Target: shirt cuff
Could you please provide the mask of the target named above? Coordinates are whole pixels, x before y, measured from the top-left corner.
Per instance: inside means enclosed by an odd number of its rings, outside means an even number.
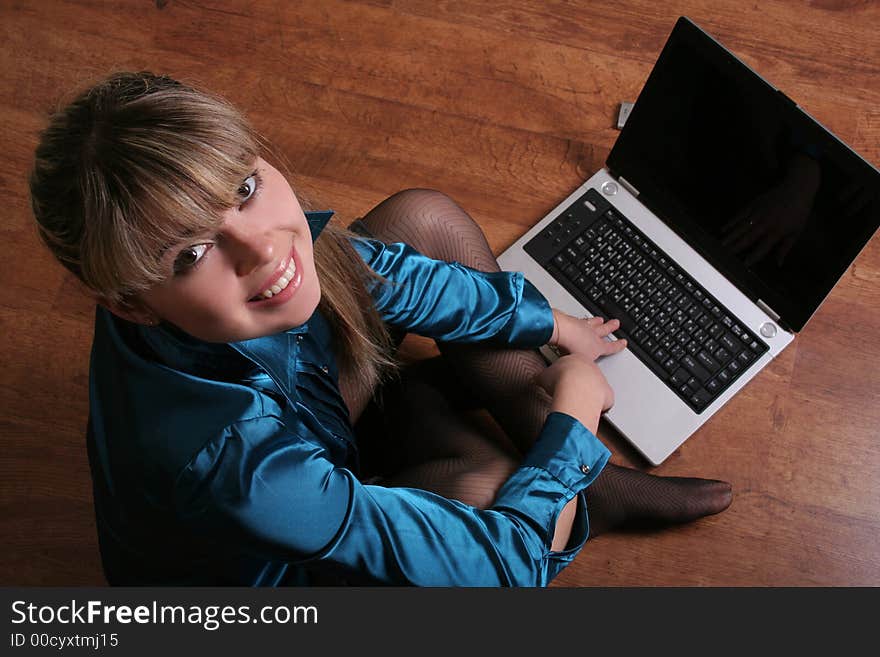
[[[568,414],[556,411],[549,413],[541,433],[523,462],[524,466],[542,467],[568,487],[576,492],[588,486],[596,477],[610,458],[610,451],[598,438],[578,420]]]
[[[548,415],[541,433],[519,468],[501,488],[493,506],[513,509],[529,518],[544,534],[549,546],[561,508],[592,483],[608,462],[611,453],[597,437],[578,420],[565,413],[553,412]],[[583,496],[579,502],[578,513],[565,555],[570,559],[580,550],[589,533],[589,524],[585,500]]]
[[[500,333],[505,336],[509,345],[522,348],[539,347],[548,343],[553,334],[555,320],[549,303],[546,299],[531,282],[527,280],[521,272],[513,272],[511,281],[512,286],[521,287],[520,300],[510,320]]]

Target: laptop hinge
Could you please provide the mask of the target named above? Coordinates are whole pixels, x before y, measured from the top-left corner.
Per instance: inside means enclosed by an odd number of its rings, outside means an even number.
[[[780,316],[776,313],[765,303],[760,299],[756,300],[756,304],[765,312],[776,322],[779,323],[780,321]]]
[[[622,176],[619,176],[618,179],[623,186],[628,191],[636,197],[640,196],[639,195],[639,191],[628,181]]]

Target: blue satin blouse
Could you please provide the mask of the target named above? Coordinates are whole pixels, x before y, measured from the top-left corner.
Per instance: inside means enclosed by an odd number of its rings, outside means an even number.
[[[338,385],[330,328],[318,310],[305,325],[274,335],[228,344],[202,342],[167,324],[146,328],[97,308],[90,371],[90,413],[87,440],[102,561],[108,583],[123,585],[299,585],[329,580],[360,584],[445,586],[546,585],[575,557],[587,539],[589,528],[583,491],[607,463],[610,452],[585,426],[567,414],[550,413],[534,445],[486,511],[422,490],[365,484],[358,478],[358,447]],[[429,258],[402,243],[388,244],[360,236],[351,242],[368,265],[395,285],[376,285],[371,291],[380,315],[390,326],[445,341],[487,341],[519,348],[538,347],[550,339],[554,322],[548,302],[520,273],[487,273]],[[551,552],[550,544],[559,511],[573,496],[579,496],[578,513],[568,550]],[[333,212],[307,213],[314,240]]]

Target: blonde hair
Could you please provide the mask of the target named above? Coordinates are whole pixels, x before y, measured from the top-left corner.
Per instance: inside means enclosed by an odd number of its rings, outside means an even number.
[[[78,93],[71,102],[50,116],[48,125],[41,134],[29,183],[33,213],[42,239],[59,261],[101,300],[124,303],[126,299],[164,280],[169,273],[161,265],[162,249],[185,240],[189,235],[219,228],[223,212],[241,202],[236,192],[261,154],[272,150],[239,111],[223,98],[165,76],[145,72],[118,72]],[[374,306],[367,289],[371,282],[385,282],[361,260],[349,241],[357,235],[345,229],[328,224],[314,245],[315,263],[321,281],[322,297],[319,307],[334,328],[341,374],[369,390],[396,369],[388,330]]]

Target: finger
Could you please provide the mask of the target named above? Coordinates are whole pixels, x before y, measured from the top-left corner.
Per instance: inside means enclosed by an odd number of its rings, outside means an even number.
[[[628,340],[622,338],[612,342],[607,342],[603,351],[604,355],[609,355],[621,352],[628,346]]]
[[[595,330],[596,334],[600,337],[604,337],[616,330],[620,327],[620,320],[614,318],[609,320],[600,326],[596,327]]]
[[[587,318],[586,321],[591,327],[599,325],[604,322],[604,318],[597,316],[592,316],[594,317]]]

